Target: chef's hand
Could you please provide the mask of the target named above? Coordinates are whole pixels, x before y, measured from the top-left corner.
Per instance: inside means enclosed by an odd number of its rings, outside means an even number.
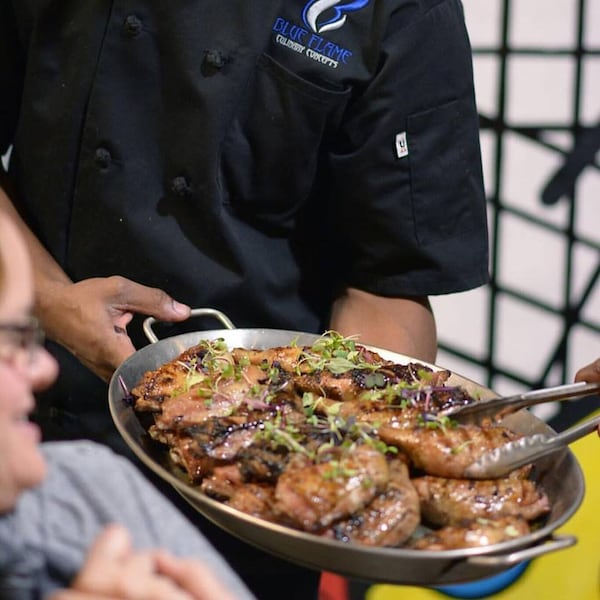
[[[89,552],[84,565],[69,588],[54,593],[48,600],[215,600],[232,600],[233,596],[216,580],[211,572],[198,561],[175,557],[163,551],[153,551],[137,552],[133,550],[128,532],[120,526],[111,524],[98,537]]]
[[[44,296],[37,299],[37,312],[48,337],[64,346],[85,365],[104,380],[108,381],[116,368],[136,350],[125,330],[135,313],[149,315],[163,321],[181,321],[189,317],[190,308],[174,300],[162,290],[145,286],[119,276],[105,278],[93,278],[74,283],[61,282],[45,288]]]
[[[584,382],[593,383],[600,382],[600,357],[593,362],[583,367],[577,371],[574,378],[575,382]],[[600,437],[600,425],[598,428],[598,434]]]

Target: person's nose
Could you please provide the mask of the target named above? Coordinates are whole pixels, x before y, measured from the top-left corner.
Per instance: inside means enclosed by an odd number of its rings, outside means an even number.
[[[47,388],[55,381],[58,374],[58,363],[54,358],[43,346],[39,346],[34,351],[34,355],[27,368],[28,374],[32,389],[35,392],[42,391]]]

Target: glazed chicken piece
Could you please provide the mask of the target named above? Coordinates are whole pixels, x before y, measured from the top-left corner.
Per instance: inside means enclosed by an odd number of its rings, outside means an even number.
[[[284,452],[277,452],[255,445],[253,445],[239,453],[235,461],[223,466],[217,466],[202,480],[201,489],[210,496],[222,500],[227,500],[233,497],[239,488],[243,488],[247,485],[257,485],[272,488],[274,494],[274,485],[281,474],[285,469],[291,454]]]
[[[520,516],[530,521],[550,512],[550,503],[548,497],[533,481],[514,477],[495,480],[480,480],[450,479],[428,476],[413,479],[413,484],[419,496],[422,517],[431,525],[440,526],[455,524],[468,520],[483,518],[495,519],[507,516]]]
[[[400,545],[412,535],[420,521],[418,496],[409,478],[408,468],[404,462],[398,459],[394,459],[389,462],[390,476],[388,485],[384,491],[373,499],[365,508],[357,512],[347,519],[338,522],[325,532],[323,536],[346,542],[357,543],[368,546],[385,546],[392,547]]]
[[[252,516],[264,519],[271,522],[279,522],[279,521],[273,510],[274,502],[274,486],[248,483],[244,485],[237,487],[231,497],[226,502],[226,504],[243,512]]]
[[[326,370],[340,373],[351,369],[353,365],[357,367],[368,365],[375,367],[380,367],[393,364],[392,361],[386,360],[376,352],[354,342],[345,341],[340,337],[335,341],[324,336],[318,340],[311,346],[305,346],[300,359],[301,373],[321,371]]]
[[[454,386],[446,387],[432,387],[428,385],[399,383],[401,384],[391,384],[381,389],[361,390],[353,399],[351,393],[345,400],[313,393],[314,412],[321,415],[336,414],[346,421],[359,422],[369,425],[375,430],[386,425],[396,428],[407,428],[412,429],[429,416],[434,418],[437,411],[458,405],[462,406],[475,400],[462,389]],[[377,376],[379,371],[370,376]]]
[[[440,385],[450,376],[448,371],[433,372],[430,368],[412,363],[402,365],[385,362],[375,362],[379,367],[374,370],[366,368],[353,368],[340,373],[332,372],[328,369],[312,371],[308,373],[294,377],[294,385],[300,393],[308,392],[335,400],[346,401],[356,401],[367,393],[381,391],[381,399],[387,396],[387,402],[398,404],[403,400],[414,399],[414,405],[418,406],[418,398],[432,398],[431,389],[445,390]],[[397,389],[393,386],[399,386],[396,399],[391,391]],[[437,409],[446,408],[447,403],[443,402]],[[449,388],[458,392],[459,388]],[[390,390],[390,394],[386,394],[384,390]],[[432,403],[431,409],[437,408]],[[462,398],[460,404],[465,403]],[[448,406],[455,406],[454,402]]]
[[[248,449],[254,446],[262,447],[260,436],[268,423],[277,422],[272,428],[276,430],[280,427],[294,427],[296,423],[304,423],[304,416],[291,405],[280,398],[280,404],[269,405],[265,410],[256,410],[243,413],[239,412],[229,417],[211,417],[197,424],[167,432],[152,425],[149,431],[151,437],[169,445],[171,459],[188,473],[191,481],[197,481],[211,472],[214,466],[241,459],[245,456],[250,456]]]
[[[265,420],[271,416],[263,413],[257,418],[250,417],[242,422],[240,417],[214,418],[199,424],[183,429],[182,433],[193,439],[197,447],[197,451],[220,461],[233,461],[243,449],[247,448],[253,444],[257,433],[262,427]]]
[[[247,514],[274,522],[277,520],[273,511],[274,499],[274,486],[266,484],[250,483],[244,481],[238,463],[215,468],[212,474],[204,478],[200,488],[206,495],[222,502]]]
[[[259,419],[246,421],[233,417],[227,418],[211,418],[199,424],[176,431],[167,432],[150,428],[149,432],[152,437],[167,444],[169,448],[169,455],[172,461],[186,472],[191,482],[198,483],[206,476],[210,474],[216,466],[232,462],[241,451],[253,444],[257,433],[261,428],[264,421]]]
[[[154,416],[153,436],[156,440],[162,432],[169,432],[183,429],[200,424],[208,420],[221,417],[226,417],[237,411],[243,402],[243,397],[233,398],[226,396],[219,396],[209,401],[199,396],[196,391],[191,391],[165,400],[162,405],[162,411]]]
[[[326,397],[335,401],[342,401],[354,399],[359,394],[367,389],[365,385],[365,371],[358,369],[353,369],[343,373],[335,374],[328,371],[317,371],[294,377],[294,385],[300,394],[307,392]]]
[[[235,361],[239,364],[246,362],[264,368],[265,366],[278,368],[288,372],[295,372],[300,369],[299,360],[303,352],[303,348],[298,346],[282,346],[262,350],[258,349],[252,349],[236,348],[232,350],[232,355]]]
[[[298,404],[298,399],[291,395],[279,392],[273,393],[270,387],[252,379],[228,379],[224,378],[214,384],[214,391],[210,397],[194,387],[189,391],[165,400],[162,404],[162,411],[154,415],[154,429],[158,431],[170,431],[201,424],[202,422],[215,417],[244,416],[253,411],[274,412],[284,404]]]
[[[378,451],[364,444],[351,452],[346,452],[328,461],[316,464],[301,454],[295,455],[290,461],[284,473],[279,477],[275,492],[277,512],[301,529],[308,531],[318,531],[328,526],[335,521],[346,517],[362,509],[384,490],[389,480],[389,469],[385,457]]]
[[[200,381],[195,382],[179,393],[164,399],[161,404],[160,413],[155,415],[155,428],[161,430],[179,429],[200,423],[208,418],[226,416],[238,412],[240,408],[247,410],[254,407],[269,408],[266,399],[270,391],[270,386],[261,384],[265,381],[265,371],[254,365],[248,365],[227,376],[209,377],[200,375]]]
[[[401,407],[400,405],[393,405],[385,401],[363,400],[357,400],[345,402],[338,408],[340,417],[349,422],[353,420],[368,425],[373,428],[373,433],[384,425],[398,428],[413,428],[416,424],[418,419],[421,414],[421,410],[412,406]]]
[[[174,433],[168,432],[162,434],[162,438],[169,448],[169,457],[174,465],[183,470],[192,484],[199,484],[205,476],[210,474],[218,463],[216,459],[210,456],[200,448],[194,437],[182,432]]]
[[[230,464],[222,466],[218,466],[208,475],[201,481],[200,489],[210,497],[222,501],[227,501],[235,494],[236,490],[244,485],[243,477],[240,471],[238,464]]]
[[[324,349],[317,344],[312,346],[290,346],[274,347],[266,349],[254,349],[234,348],[231,352],[233,358],[238,364],[248,363],[259,366],[265,370],[269,367],[274,367],[288,373],[301,374],[321,371],[324,358]],[[377,354],[361,346],[356,345],[356,356],[355,361],[360,361],[365,363],[382,365],[390,363]]]
[[[287,450],[280,448],[276,451],[272,449],[263,447],[256,443],[239,453],[237,458],[241,474],[245,482],[258,482],[274,485],[286,468],[291,454]]]
[[[299,393],[309,392],[336,401],[353,401],[366,391],[384,388],[398,382],[399,380],[393,370],[381,367],[375,371],[359,368],[355,368],[339,373],[334,373],[328,370],[319,370],[294,377],[293,382],[296,389]]]
[[[497,519],[485,519],[481,518],[461,525],[448,526],[428,534],[414,542],[410,547],[415,549],[435,551],[479,547],[510,541],[529,534],[530,530],[528,522],[523,518],[516,516],[510,516]]]
[[[160,412],[163,401],[168,398],[179,393],[186,388],[191,375],[195,370],[195,365],[199,364],[206,352],[206,344],[200,344],[186,350],[175,359],[166,363],[157,369],[145,372],[141,379],[130,392],[135,410],[141,412]],[[201,377],[205,376],[199,373]]]
[[[383,425],[378,430],[378,435],[385,443],[402,449],[410,458],[415,468],[423,470],[426,474],[449,478],[464,478],[465,469],[484,454],[508,442],[521,437],[502,426],[482,427],[474,425],[443,426],[437,421],[432,428],[422,424],[412,428]]]
[[[335,414],[348,423],[355,422],[363,423],[375,433],[383,426],[388,426],[399,429],[403,428],[414,429],[422,419],[423,409],[417,405],[405,402],[397,402],[379,398],[373,398],[365,394],[354,400],[341,401],[322,396],[313,396],[314,412],[321,415]]]

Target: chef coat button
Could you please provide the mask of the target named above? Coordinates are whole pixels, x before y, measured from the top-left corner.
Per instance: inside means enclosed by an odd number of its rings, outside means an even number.
[[[171,183],[171,191],[178,196],[182,197],[186,197],[190,194],[191,190],[190,186],[186,178],[182,176],[178,176],[173,179]]]
[[[224,67],[227,62],[227,58],[221,51],[217,50],[206,50],[205,53],[204,61],[207,66],[212,67],[216,69],[220,69]]]
[[[96,150],[95,155],[95,162],[100,168],[105,169],[109,167],[111,162],[111,157],[112,159],[110,152],[106,149],[101,147]]]
[[[124,29],[127,35],[131,37],[136,37],[141,32],[142,28],[142,22],[136,15],[130,15],[125,18],[124,23]]]

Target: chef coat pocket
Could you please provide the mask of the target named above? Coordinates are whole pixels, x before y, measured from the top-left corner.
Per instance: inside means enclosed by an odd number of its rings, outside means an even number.
[[[220,168],[220,180],[224,201],[239,216],[254,223],[286,228],[292,225],[294,216],[310,194],[316,175],[321,144],[329,129],[334,127],[349,96],[349,90],[328,89],[300,77],[266,55],[259,57],[253,76],[241,94],[238,109],[223,143]]]
[[[434,108],[411,115],[407,120],[407,138],[411,183],[411,193],[417,241],[424,246],[460,235],[481,225],[481,212],[486,207],[483,193],[477,112],[466,101],[456,100]]]

